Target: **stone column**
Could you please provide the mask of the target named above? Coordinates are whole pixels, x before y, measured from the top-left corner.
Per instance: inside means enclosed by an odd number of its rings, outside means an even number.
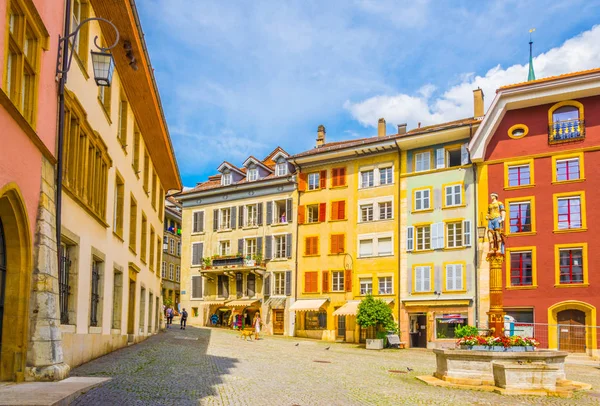
[[[54,166],[43,157],[40,201],[37,215],[30,303],[30,313],[29,340],[25,376],[26,380],[35,380],[50,381],[63,379],[69,376],[70,367],[63,362],[63,357],[60,324],[59,297],[58,268],[55,214],[55,173]]]
[[[502,280],[502,264],[504,261],[504,254],[498,251],[494,251],[489,253],[486,259],[490,265],[490,310],[488,313],[488,323],[494,337],[498,337],[503,336],[504,330],[504,316],[503,303]]]

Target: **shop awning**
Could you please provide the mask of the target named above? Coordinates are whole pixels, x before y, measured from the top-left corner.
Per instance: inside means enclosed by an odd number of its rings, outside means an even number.
[[[265,303],[265,305],[270,307],[272,309],[285,309],[286,299],[288,298],[284,297],[270,297]]]
[[[205,301],[200,304],[203,306],[220,305],[222,305],[226,302],[223,300],[219,300],[221,301]]]
[[[437,321],[441,323],[462,323],[466,321],[467,317],[466,315],[460,314],[445,314],[441,317],[437,318]]]
[[[333,312],[334,317],[335,316],[341,316],[356,315],[360,301],[349,301],[346,303],[341,307]]]
[[[259,300],[251,299],[247,300],[233,300],[224,304],[227,307],[249,307],[257,303],[259,303]]]
[[[295,311],[318,311],[328,299],[306,299],[304,300],[298,300],[291,305],[290,310]]]

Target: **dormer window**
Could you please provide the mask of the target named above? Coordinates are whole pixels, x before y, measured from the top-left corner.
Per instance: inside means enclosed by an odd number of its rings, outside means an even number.
[[[222,186],[226,186],[231,184],[232,182],[232,176],[231,172],[227,169],[225,169],[222,174],[221,182]]]
[[[247,180],[250,181],[254,181],[258,180],[258,170],[256,166],[257,165],[251,165],[248,167]]]
[[[284,158],[280,158],[277,162],[276,167],[276,176],[283,176],[287,175],[288,171],[288,169],[286,161]]]

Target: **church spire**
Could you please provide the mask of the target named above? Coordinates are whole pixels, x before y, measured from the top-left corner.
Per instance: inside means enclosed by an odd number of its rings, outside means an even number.
[[[530,52],[529,59],[529,70],[528,77],[527,81],[531,81],[535,80],[535,75],[533,66],[532,47],[533,42],[532,39],[532,34],[535,30],[535,28],[533,28],[529,30],[530,35],[529,48]]]

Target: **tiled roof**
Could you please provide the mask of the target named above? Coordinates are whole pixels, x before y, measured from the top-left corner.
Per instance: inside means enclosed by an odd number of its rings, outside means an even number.
[[[456,127],[458,127],[470,124],[478,123],[481,121],[475,118],[470,117],[466,118],[444,123],[427,126],[413,129],[405,133],[400,135],[400,138],[421,134],[434,132]]]
[[[591,69],[582,71],[572,72],[560,75],[552,76],[531,81],[522,82],[508,85],[500,87],[496,92],[498,92],[502,90],[515,88],[519,87],[523,87],[540,83],[546,82],[572,77],[582,76],[587,74],[596,73],[600,73],[600,68]]]

